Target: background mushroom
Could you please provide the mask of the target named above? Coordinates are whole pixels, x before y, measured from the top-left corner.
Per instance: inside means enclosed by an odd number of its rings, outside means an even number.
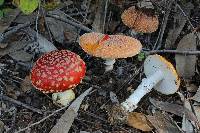
[[[105,59],[105,64],[104,62],[105,66],[106,64],[105,71],[109,71],[113,69],[113,64],[115,63],[115,59],[120,58],[124,58],[131,57],[139,53],[142,48],[140,41],[131,37],[123,35],[110,35],[99,33],[91,32],[93,33],[87,33],[83,34],[80,38],[80,45],[85,52],[93,56],[98,57]]]
[[[137,108],[137,105],[140,100],[145,94],[149,93],[152,89],[153,88],[160,92],[160,93],[168,95],[171,94],[175,93],[178,89],[180,84],[180,80],[175,69],[171,63],[169,62],[163,57],[159,55],[150,55],[145,59],[144,66],[144,72],[147,78],[143,78],[142,82],[134,92],[134,93],[130,95],[130,96],[126,101],[121,104],[125,111],[130,112]]]
[[[45,54],[40,57],[36,62],[31,71],[31,76],[30,76],[32,83],[36,88],[44,93],[53,93],[52,98],[59,103],[65,106],[66,105],[72,100],[76,97],[75,96],[74,92],[70,89],[72,89],[79,84],[85,75],[86,69],[86,67],[84,61],[76,54],[70,51],[66,50],[61,50],[59,51],[53,51]]]
[[[135,8],[133,5],[132,7],[130,7],[123,12],[121,16],[122,22],[127,26],[132,29],[133,32],[137,32],[135,34],[139,32],[140,33],[151,33],[157,30],[158,28],[159,23],[158,18],[152,11],[152,9],[139,8]]]

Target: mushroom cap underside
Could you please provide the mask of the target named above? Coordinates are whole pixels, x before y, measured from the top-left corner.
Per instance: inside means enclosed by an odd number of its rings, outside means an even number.
[[[111,59],[124,58],[131,57],[137,54],[141,51],[142,47],[142,46],[139,40],[136,39],[128,36],[122,35],[110,35],[99,33],[91,32],[93,33],[86,33],[80,37],[80,45],[85,52],[91,55],[96,57],[100,57],[106,59]]]
[[[60,50],[58,51],[53,51],[45,54],[40,57],[36,62],[31,71],[31,76],[30,76],[32,83],[36,88],[44,93],[50,93],[61,92],[74,87],[79,84],[85,75],[86,67],[84,61],[76,54],[70,51],[66,50]]]
[[[167,94],[166,95],[175,93],[178,89],[180,85],[180,80],[176,71],[173,65],[163,57],[159,55],[155,54],[156,55],[151,55],[146,58],[144,64],[144,72],[147,78],[157,71],[159,70],[163,73],[164,77],[161,81],[154,86],[154,90],[155,89],[163,94]]]

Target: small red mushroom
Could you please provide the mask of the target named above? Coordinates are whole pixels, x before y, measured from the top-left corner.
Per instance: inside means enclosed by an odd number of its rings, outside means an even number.
[[[86,69],[85,63],[84,62],[80,57],[80,56],[70,51],[66,50],[57,50],[45,54],[40,57],[36,62],[31,71],[31,79],[32,83],[36,88],[44,93],[54,93],[52,98],[59,103],[63,105],[66,105],[75,98],[75,95],[71,89],[75,88],[81,81],[85,75]]]

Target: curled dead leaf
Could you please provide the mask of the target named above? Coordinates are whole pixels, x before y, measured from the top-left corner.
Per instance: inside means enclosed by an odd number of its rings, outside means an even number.
[[[131,112],[128,116],[127,123],[128,125],[137,129],[139,129],[143,131],[150,131],[154,128],[153,127],[149,121],[147,119],[145,115],[146,114],[135,112]]]

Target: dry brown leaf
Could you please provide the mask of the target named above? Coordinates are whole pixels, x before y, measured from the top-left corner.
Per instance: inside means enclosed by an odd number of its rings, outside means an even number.
[[[154,128],[153,127],[149,121],[147,120],[146,116],[142,113],[135,112],[131,112],[128,116],[127,124],[132,127],[138,129],[139,129],[143,131],[150,131]]]
[[[62,22],[53,18],[47,17],[46,16],[46,20],[48,25],[55,40],[59,42],[59,43],[63,43],[66,39],[67,42],[72,42],[76,40],[77,36],[77,29],[69,24]],[[66,35],[67,33],[67,37]]]
[[[196,92],[198,90],[198,86],[194,85],[196,84],[190,83],[190,82],[186,80],[185,82],[185,86],[186,86],[188,92]]]
[[[147,116],[147,118],[156,129],[158,132],[159,133],[179,133],[181,132],[177,126],[175,124],[170,118],[167,114],[162,114],[158,112],[157,112],[152,116]]]
[[[195,55],[180,55],[176,54],[175,56],[176,64],[176,68],[179,75],[180,76],[186,79],[191,78],[195,73],[195,69],[197,58]],[[185,35],[180,41],[178,45],[177,50],[182,51],[180,50],[185,50],[187,51],[192,50],[196,50],[196,37],[194,33],[190,33],[190,34]]]
[[[7,96],[14,98],[12,99],[17,99],[20,94],[20,91],[17,90],[17,88],[11,85],[6,85],[6,92]]]
[[[198,121],[200,121],[200,106],[198,105],[199,106],[194,106],[193,104],[193,108],[197,117]]]
[[[187,119],[185,115],[183,115],[182,124],[182,130],[187,133],[191,133],[194,132],[193,126],[189,120]],[[183,100],[184,104],[184,107],[191,111],[192,111],[191,104],[188,99],[184,98]]]
[[[33,22],[35,21],[37,16],[37,12],[34,12],[28,15],[22,14],[18,15],[14,21],[15,23],[22,24],[26,23]]]
[[[189,98],[195,101],[200,103],[200,85],[196,93],[193,97]]]
[[[195,122],[200,128],[200,124],[193,112],[184,107],[185,106],[180,105],[167,102],[158,101],[154,99],[150,98],[150,101],[153,105],[161,110],[175,114],[175,115],[183,117],[184,114],[185,116],[188,120]]]
[[[31,60],[33,56],[33,55],[28,53],[25,51],[29,44],[30,46],[31,44],[32,43],[25,41],[15,41],[17,42],[13,42],[9,44],[8,45],[6,48],[2,49],[0,49],[0,55],[5,56],[3,55],[9,54],[13,59],[22,61],[27,62],[27,61],[31,61]]]
[[[22,81],[21,86],[22,91],[25,92],[30,91],[33,87],[29,76],[26,76],[24,80]]]
[[[8,43],[0,43],[0,48],[2,49],[7,47],[8,45]]]
[[[0,19],[0,33],[2,33],[9,27],[11,23],[16,17],[20,12],[20,10],[16,8],[17,9],[13,9],[8,13],[6,14],[4,18]]]
[[[76,28],[73,26],[69,24],[55,19],[50,17],[46,17],[45,19],[55,40],[59,42],[60,43],[68,42],[69,43],[76,41],[78,35],[77,28]],[[53,10],[55,11],[50,11],[49,14],[53,14],[65,19],[69,19],[63,11],[59,10]]]
[[[4,124],[0,119],[0,133],[3,133],[4,131]]]

